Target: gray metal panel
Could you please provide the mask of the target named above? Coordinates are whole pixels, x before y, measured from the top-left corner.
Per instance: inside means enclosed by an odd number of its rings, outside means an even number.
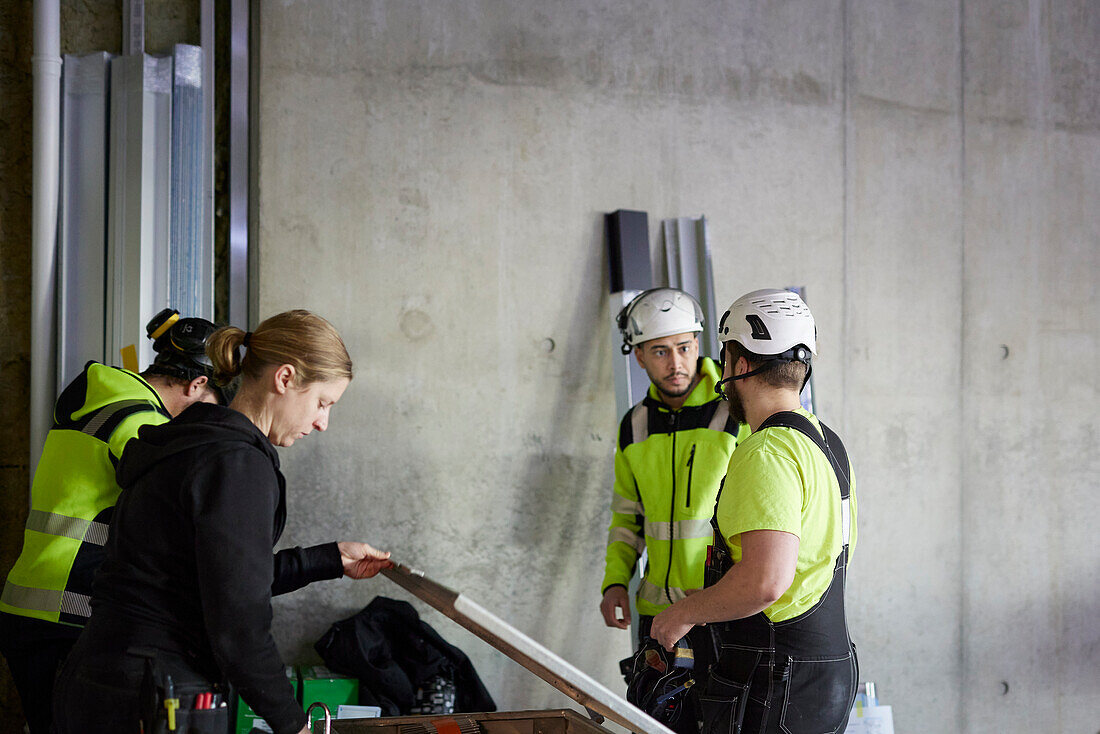
[[[109,363],[120,364],[120,350],[131,343],[137,347],[139,368],[152,362],[152,347],[144,332],[144,324],[168,302],[168,257],[172,59],[140,55],[114,58],[111,62],[111,104],[109,182],[106,338],[106,358]]]
[[[717,338],[717,328],[720,316],[725,310],[727,304],[717,304],[714,289],[714,280],[711,256],[711,245],[705,215],[696,221],[695,229],[697,244],[701,244],[701,249],[697,250],[697,264],[701,278],[699,296],[705,317],[705,325],[703,343],[705,345],[704,354],[716,358],[720,355]]]
[[[167,304],[189,317],[201,317],[213,321],[214,311],[213,295],[214,269],[213,243],[205,230],[207,207],[206,166],[207,142],[203,77],[203,50],[196,46],[178,44],[174,48],[171,124],[172,132],[171,141],[170,244],[168,270],[169,287]]]
[[[662,221],[669,285],[685,291],[696,297],[702,307],[705,319],[704,330],[700,338],[701,354],[717,358],[718,348],[716,329],[720,310],[715,302],[709,242],[705,217],[697,218],[682,217]]]
[[[215,0],[202,0],[200,10],[200,40],[202,52],[201,68],[202,90],[202,128],[203,132],[202,183],[202,219],[200,237],[209,252],[209,270],[204,264],[203,279],[209,278],[209,295],[205,297],[209,308],[206,318],[214,320],[214,142],[214,102],[215,76],[214,72],[216,48],[215,43]]]
[[[228,323],[246,328],[252,325],[249,319],[249,276],[250,272],[249,245],[249,80],[250,76],[249,55],[250,0],[231,0],[230,69],[229,192],[229,268],[228,279],[229,301]]]
[[[51,421],[52,409],[56,396],[56,294],[59,191],[60,121],[62,61],[60,53],[60,15],[58,2],[34,2],[33,55],[31,59],[33,82],[32,109],[32,167],[30,308],[30,467],[33,471],[37,466]]]
[[[101,52],[81,57],[66,55],[63,66],[60,204],[58,256],[57,323],[58,327],[57,384],[62,387],[74,378],[88,360],[104,361],[104,333],[107,179],[107,122],[109,54]]]

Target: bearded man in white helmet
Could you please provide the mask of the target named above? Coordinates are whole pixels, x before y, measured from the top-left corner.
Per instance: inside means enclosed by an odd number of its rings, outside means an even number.
[[[639,616],[638,645],[648,637],[650,622],[654,615],[702,586],[706,552],[712,536],[710,526],[716,495],[739,435],[748,436],[748,427],[741,426],[715,391],[720,369],[713,359],[699,356],[698,334],[703,328],[703,313],[695,298],[676,288],[657,288],[640,293],[619,313],[618,324],[624,338],[623,354],[632,353],[652,381],[645,398],[629,410],[621,422],[614,460],[615,476],[600,610],[607,626],[626,630],[630,625],[631,608],[627,588],[643,550],[649,553],[636,600]]]
[[[690,631],[695,650],[696,692],[701,733],[841,732],[845,728],[858,681],[858,665],[846,624],[844,591],[847,563],[856,538],[856,506],[850,463],[839,437],[800,404],[799,395],[810,375],[812,355],[816,354],[816,325],[808,308],[798,295],[787,291],[765,290],[751,292],[731,304],[717,329],[723,345],[723,380],[718,384],[734,416],[747,421],[753,432],[734,451],[715,512],[715,538],[707,565],[706,588],[670,606],[652,621],[652,636],[669,650]],[[699,659],[708,650],[719,651],[713,659]],[[703,633],[713,645],[698,643]]]

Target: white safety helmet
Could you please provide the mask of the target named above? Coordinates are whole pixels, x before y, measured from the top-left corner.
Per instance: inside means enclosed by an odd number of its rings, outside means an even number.
[[[644,291],[631,300],[620,312],[617,318],[617,324],[623,336],[623,353],[628,354],[635,347],[649,340],[677,334],[702,331],[704,318],[702,308],[695,298],[680,289],[662,287]]]
[[[799,354],[798,346],[808,349],[810,353],[816,354],[816,327],[814,319],[808,307],[799,295],[790,291],[774,289],[762,289],[747,294],[734,301],[724,314],[718,326],[718,338],[723,344],[734,340],[752,354],[786,359],[790,361],[809,362],[810,354]]]

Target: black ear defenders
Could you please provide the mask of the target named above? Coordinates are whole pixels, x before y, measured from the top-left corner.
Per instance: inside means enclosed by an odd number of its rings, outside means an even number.
[[[624,355],[629,355],[634,346],[629,343],[627,336],[630,314],[637,303],[650,294],[658,290],[663,290],[663,287],[644,290],[636,295],[621,309],[616,318],[616,324],[623,336],[623,343],[620,349]]]

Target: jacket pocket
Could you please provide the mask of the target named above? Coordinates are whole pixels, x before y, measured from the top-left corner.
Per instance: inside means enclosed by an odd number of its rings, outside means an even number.
[[[687,478],[686,501],[685,507],[690,509],[691,505],[691,496],[693,472],[696,452],[697,444],[693,444],[690,451],[689,459],[687,463],[688,473]]]
[[[780,717],[780,730],[786,734],[820,734],[824,732],[838,732],[846,725],[856,692],[857,680],[856,665],[854,653],[838,658],[791,659],[790,671]]]

